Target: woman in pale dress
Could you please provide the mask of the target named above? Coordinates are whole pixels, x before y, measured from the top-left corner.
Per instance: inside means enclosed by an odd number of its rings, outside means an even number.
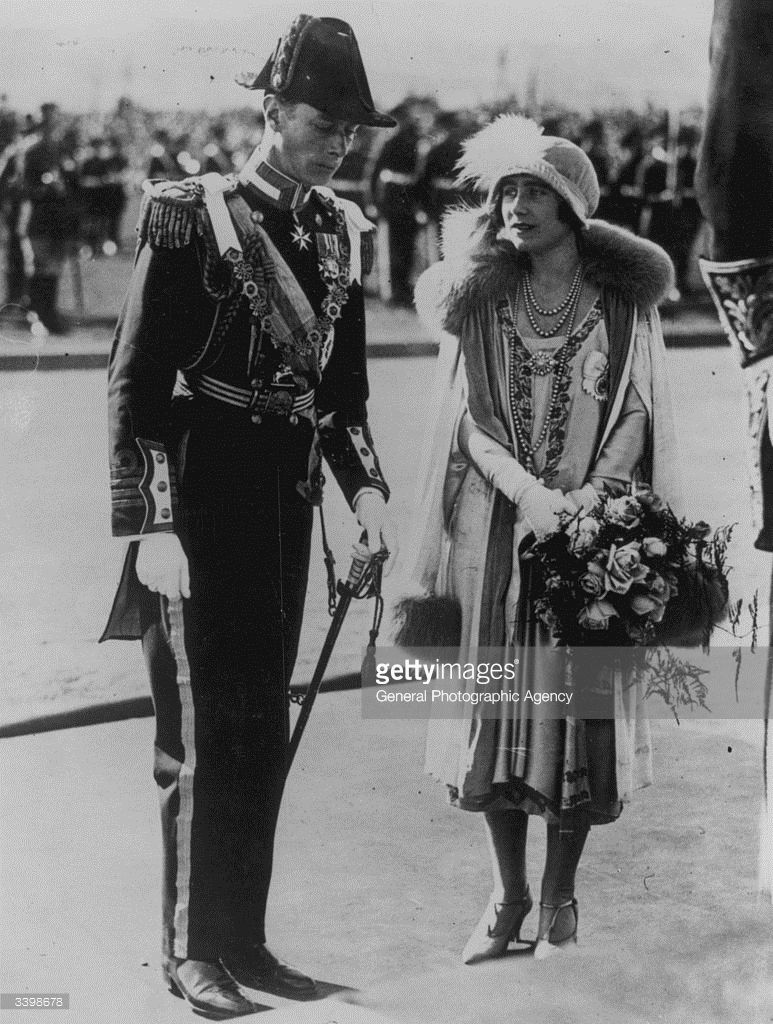
[[[548,691],[560,686],[550,633],[530,608],[530,564],[521,558],[526,542],[555,528],[560,513],[592,508],[602,488],[623,494],[634,483],[646,483],[673,505],[675,500],[673,436],[665,379],[663,343],[656,306],[672,284],[672,266],[662,249],[603,222],[590,220],[600,197],[595,172],[585,153],[567,140],[544,136],[534,121],[504,114],[467,143],[460,179],[489,192],[482,208],[451,213],[445,225],[444,259],[424,274],[416,290],[419,313],[442,333],[432,437],[427,446],[421,507],[427,512],[416,537],[418,561],[415,577],[426,596],[425,608],[455,606],[461,617],[460,662],[477,647],[517,648],[521,662],[514,688]],[[470,704],[466,716],[430,722],[426,768],[447,785],[452,805],[483,814],[491,854],[494,886],[489,902],[463,953],[467,964],[504,954],[533,905],[525,868],[528,815],[539,815],[547,822],[547,856],[541,888],[535,955],[539,958],[576,941],[578,920],[575,875],[590,826],[615,821],[632,791],[651,779],[649,735],[637,689],[618,687],[615,719],[593,721],[524,714],[511,702],[495,718]]]

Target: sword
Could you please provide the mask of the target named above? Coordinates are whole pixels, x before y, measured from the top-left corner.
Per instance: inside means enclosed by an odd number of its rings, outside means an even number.
[[[339,581],[337,587],[339,598],[311,681],[305,693],[292,699],[300,703],[300,712],[289,742],[286,769],[288,775],[291,768],[315,701],[320,689],[326,669],[349,607],[351,600],[375,596],[377,603],[374,625],[370,632],[369,647],[374,647],[380,619],[381,600],[380,593],[382,567],[388,553],[384,548],[372,555],[364,544],[367,536],[364,532],[355,548],[348,576],[345,582]]]

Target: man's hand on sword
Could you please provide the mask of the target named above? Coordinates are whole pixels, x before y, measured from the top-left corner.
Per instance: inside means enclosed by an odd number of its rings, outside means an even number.
[[[369,551],[374,554],[381,550],[386,550],[388,554],[382,571],[386,577],[391,570],[398,552],[398,545],[395,527],[384,499],[380,492],[373,490],[362,492],[355,504],[355,513],[358,521],[367,534]]]

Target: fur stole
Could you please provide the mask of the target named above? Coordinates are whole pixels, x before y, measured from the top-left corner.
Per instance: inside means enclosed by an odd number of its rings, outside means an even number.
[[[501,297],[511,291],[523,262],[509,241],[498,239],[485,206],[476,209],[462,208],[447,213],[443,225],[443,259],[425,272],[416,287],[416,305],[422,320],[457,335],[469,310]],[[583,253],[587,279],[602,289],[609,289],[644,312],[657,304],[667,295],[674,282],[673,265],[662,248],[623,229],[601,220],[592,220],[583,234]]]

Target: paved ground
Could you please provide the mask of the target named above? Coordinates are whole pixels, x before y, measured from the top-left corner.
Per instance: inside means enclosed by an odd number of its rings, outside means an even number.
[[[348,998],[406,1024],[645,1024],[764,1024],[773,1019],[771,908],[755,895],[756,841],[754,828],[759,796],[759,737],[743,723],[689,726],[655,723],[657,786],[640,794],[618,824],[593,831],[579,874],[580,942],[577,952],[540,964],[520,955],[475,968],[459,965],[459,953],[485,902],[490,884],[485,846],[476,816],[453,811],[421,771],[423,728],[420,722],[377,723],[360,718],[356,693],[327,696],[318,707],[290,783],[280,829],[269,931],[274,947]],[[150,776],[151,721],[144,720],[3,741],[0,751],[2,786],[4,927],[0,946],[2,991],[70,992],[68,1021],[106,1023],[131,1020],[146,1024],[190,1020],[188,1009],[163,991],[158,975],[157,882],[160,865],[153,785]],[[335,1006],[325,1003],[276,1018],[294,1022],[339,1020]],[[530,877],[538,885],[544,846],[541,821],[531,825]],[[524,932],[533,935],[534,913]],[[49,1021],[42,1013],[23,1020]]]
[[[756,898],[757,819],[760,777],[760,732],[745,722],[655,723],[657,784],[631,805],[618,825],[594,832],[580,872],[581,944],[576,957],[539,965],[519,956],[476,969],[458,966],[458,953],[483,907],[489,886],[486,852],[475,816],[452,812],[422,772],[423,725],[417,722],[374,722],[361,719],[356,693],[321,698],[290,784],[280,838],[270,933],[276,948],[360,1004],[411,1024],[614,1022],[771,1022],[772,910]],[[70,991],[74,1007],[68,1021],[188,1021],[189,1010],[162,991],[157,978],[158,860],[155,797],[150,772],[151,722],[138,721],[0,741],[3,925],[0,949],[0,990]],[[40,373],[22,370],[0,376],[0,615],[4,640],[0,654],[0,684],[5,722],[66,706],[147,692],[136,645],[96,645],[118,571],[122,549],[107,536],[103,371]],[[744,414],[736,368],[724,350],[678,348],[668,355],[692,515],[714,523],[739,522],[732,557],[737,595],[766,599],[770,557],[752,551],[742,455]],[[394,485],[394,514],[405,528],[409,519],[422,400],[432,376],[431,358],[380,359],[372,365],[372,420],[387,474]],[[308,675],[326,627],[322,571],[316,568],[297,677]],[[359,607],[346,626],[333,671],[353,669],[366,628],[367,607]],[[353,532],[351,518],[331,487],[327,513],[342,572]],[[334,1021],[359,1012],[319,1004],[274,1019]],[[533,884],[538,884],[543,847],[541,822],[534,823],[529,863]]]

